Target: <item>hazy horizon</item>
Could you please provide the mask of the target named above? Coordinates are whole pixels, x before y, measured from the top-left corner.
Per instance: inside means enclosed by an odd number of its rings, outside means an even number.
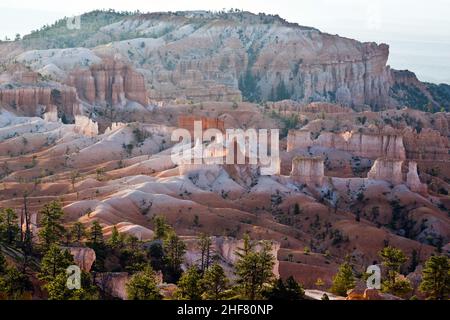
[[[204,0],[194,0],[187,2],[183,0],[173,0],[162,3],[145,3],[135,0],[125,2],[116,0],[79,1],[72,3],[64,3],[48,0],[35,1],[25,0],[20,2],[9,0],[2,0],[0,7],[0,39],[13,38],[16,33],[23,35],[66,16],[78,15],[96,9],[109,9],[133,11],[138,10],[142,12],[196,10],[217,10],[236,8],[256,13],[277,14],[289,21],[316,28],[324,32],[363,41],[383,42],[390,45],[390,53],[389,65],[396,69],[408,69],[416,73],[420,80],[438,83],[450,83],[450,18],[450,5],[444,0],[432,0],[428,2],[399,0],[394,2],[386,0],[299,0],[295,1],[281,0],[261,0],[257,2],[249,0],[208,1]]]

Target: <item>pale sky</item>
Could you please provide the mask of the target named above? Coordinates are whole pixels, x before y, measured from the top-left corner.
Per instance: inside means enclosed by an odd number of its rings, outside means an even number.
[[[65,16],[77,15],[94,9],[137,10],[142,12],[153,11],[202,10],[216,10],[236,8],[258,13],[260,12],[278,14],[289,21],[318,28],[322,31],[363,41],[387,42],[391,47],[390,66],[399,69],[409,69],[416,72],[421,80],[436,82],[450,82],[450,0],[281,0],[166,0],[162,1],[144,0],[78,0],[74,1],[28,0],[0,0],[0,40],[6,36],[13,38],[16,33],[24,34]]]

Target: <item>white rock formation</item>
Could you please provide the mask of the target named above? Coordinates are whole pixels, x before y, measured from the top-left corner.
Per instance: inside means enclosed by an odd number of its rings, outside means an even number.
[[[291,177],[295,182],[308,185],[314,186],[318,186],[322,185],[324,176],[324,160],[319,157],[304,157],[296,156],[292,161],[292,170],[290,174]]]
[[[382,158],[378,158],[375,162],[368,174],[368,178],[370,179],[387,181],[395,185],[401,184],[403,180],[402,171],[402,166],[403,160],[398,160]]]
[[[421,183],[417,170],[417,163],[413,161],[409,161],[409,169],[407,175],[406,182],[411,191],[419,193],[426,193],[427,191],[427,185],[423,183]]]

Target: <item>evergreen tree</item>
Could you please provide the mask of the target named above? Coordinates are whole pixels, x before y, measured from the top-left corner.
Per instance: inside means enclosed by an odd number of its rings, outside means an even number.
[[[33,290],[33,286],[26,274],[20,271],[15,267],[7,267],[4,275],[0,279],[0,292],[9,300],[21,300],[25,298],[25,295]]]
[[[291,275],[284,283],[281,278],[277,279],[274,283],[269,289],[264,291],[263,295],[266,299],[271,300],[287,301],[298,300],[302,300],[304,296],[304,291],[300,285],[296,282]]]
[[[48,300],[97,300],[99,296],[98,293],[98,288],[94,285],[93,285],[89,274],[82,271],[81,278],[81,285],[80,289],[69,289],[67,286],[67,275],[64,273],[60,273],[52,280],[46,283],[44,286],[48,294]]]
[[[201,300],[202,292],[202,284],[201,280],[202,280],[200,271],[196,266],[192,266],[186,271],[182,275],[177,283],[178,289],[176,293],[176,298],[183,300]]]
[[[84,226],[81,222],[75,222],[72,227],[70,231],[71,237],[76,243],[80,244],[82,241],[86,236],[86,230]]]
[[[164,216],[156,216],[153,218],[154,228],[154,239],[157,239],[164,240],[168,234],[171,230],[171,227],[168,225]]]
[[[39,279],[43,280],[48,282],[53,280],[60,274],[66,274],[67,267],[74,264],[73,257],[68,250],[63,250],[59,248],[56,244],[52,244],[43,257],[41,263],[40,267],[40,271],[38,275]]]
[[[236,253],[239,258],[235,266],[235,272],[237,276],[238,290],[240,291],[242,299],[248,299],[252,300],[261,298],[262,290],[264,285],[269,283],[272,281],[273,277],[272,269],[274,264],[274,258],[271,252],[271,246],[269,242],[263,242],[259,252],[255,251],[255,247],[251,242],[249,236],[245,233],[243,247],[238,249]]]
[[[95,220],[92,225],[90,229],[89,236],[89,241],[90,245],[95,246],[103,246],[104,244],[104,240],[102,228],[99,222]]]
[[[133,300],[158,300],[162,299],[162,297],[157,286],[157,283],[155,275],[153,271],[150,267],[144,268],[144,270],[133,275],[127,284],[126,287],[128,299]]]
[[[422,281],[420,285],[420,290],[427,294],[428,298],[432,299],[441,300],[449,298],[450,290],[450,259],[444,256],[431,256],[426,262],[424,268],[422,272]]]
[[[347,296],[347,291],[355,287],[355,278],[353,272],[352,266],[348,262],[344,262],[339,268],[338,273],[333,277],[333,283],[331,288],[331,292],[337,295],[343,296]]]
[[[8,208],[0,211],[0,242],[4,242],[9,245],[13,245],[18,238],[20,230],[18,224],[18,220],[16,214],[12,208]]]
[[[153,269],[156,270],[163,270],[165,265],[165,261],[164,250],[161,242],[159,241],[155,241],[150,244],[149,251],[150,262]]]
[[[208,235],[204,234],[201,234],[199,240],[199,248],[201,253],[200,270],[203,275],[205,272],[209,267],[211,263],[212,258],[211,255],[211,239]]]
[[[43,207],[40,212],[41,218],[40,222],[41,226],[39,233],[39,237],[43,242],[44,250],[48,249],[52,245],[60,242],[63,237],[65,230],[62,224],[61,220],[63,213],[61,203],[57,201],[53,201]]]
[[[202,281],[202,285],[204,292],[204,298],[210,300],[220,300],[224,296],[224,292],[227,290],[229,282],[222,267],[218,263],[214,263],[212,266],[205,271]]]
[[[4,275],[6,273],[7,267],[6,259],[1,250],[1,247],[0,249],[0,276]]]
[[[104,262],[107,254],[105,245],[104,240],[102,228],[98,221],[94,221],[89,231],[88,240],[87,245],[95,251],[96,255],[96,259],[93,267],[94,271],[105,271]]]
[[[400,271],[401,266],[407,261],[407,258],[403,252],[399,249],[393,247],[387,246],[378,253],[382,260],[382,264],[386,267],[387,271],[387,281],[389,285],[394,285],[396,278]]]
[[[382,249],[379,254],[382,260],[382,264],[386,267],[387,280],[382,283],[383,285],[382,290],[402,297],[406,296],[412,289],[411,285],[408,279],[405,278],[400,275],[400,269],[403,264],[407,261],[407,258],[403,252],[399,249],[389,246]]]
[[[183,241],[179,239],[179,238],[174,231],[170,231],[165,240],[164,241],[164,254],[165,254],[167,270],[171,277],[173,282],[177,280],[181,274],[181,266],[186,249],[186,246]]]
[[[111,236],[109,240],[108,241],[108,245],[113,249],[117,249],[123,247],[124,238],[123,237],[118,231],[117,227],[115,225],[112,230]]]
[[[128,236],[126,239],[126,247],[120,251],[120,261],[122,266],[127,272],[132,273],[144,270],[148,264],[147,258],[143,250],[140,248],[138,239],[133,236]]]

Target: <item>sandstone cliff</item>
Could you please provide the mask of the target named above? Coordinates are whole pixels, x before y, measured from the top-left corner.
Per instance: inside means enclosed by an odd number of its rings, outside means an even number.
[[[288,135],[287,148],[288,152],[298,148],[302,149],[314,146],[336,149],[348,152],[356,156],[368,158],[388,157],[398,159],[406,159],[405,150],[402,136],[398,135],[368,134],[357,132],[334,133],[330,132],[323,132],[317,139],[312,140],[310,131],[300,130],[290,130]]]
[[[76,88],[79,97],[91,104],[96,104],[114,106],[119,104],[123,105],[129,100],[137,102],[146,107],[148,103],[144,79],[142,75],[123,62],[113,59],[105,59],[99,64],[92,64],[88,70],[84,69],[75,70],[69,74],[68,84]]]

